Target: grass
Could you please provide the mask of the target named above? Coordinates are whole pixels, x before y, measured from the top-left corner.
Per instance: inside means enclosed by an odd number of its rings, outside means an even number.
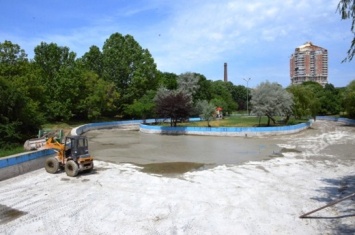
[[[0,159],[1,157],[5,157],[7,156],[16,154],[25,152],[24,147],[22,146],[18,146],[14,147],[10,149],[0,149]]]
[[[231,117],[226,117],[223,119],[218,119],[210,121],[210,126],[213,127],[255,127],[259,126],[259,117],[251,116],[229,116]],[[184,126],[203,127],[207,127],[207,121],[197,121],[199,122],[194,122],[178,123],[178,126]],[[309,121],[305,119],[299,120],[291,117],[287,125],[293,125],[306,122]],[[267,117],[262,117],[260,121],[260,126],[267,126],[267,121],[268,121]],[[279,123],[273,124],[271,120],[270,125],[271,126],[283,126],[286,124],[277,124]],[[281,120],[280,116],[279,118],[276,118],[276,120]],[[165,125],[169,125],[167,122]]]
[[[84,124],[86,123],[78,123],[80,122],[74,123],[68,123],[59,122],[55,123],[50,123],[42,125],[42,129],[46,129],[57,130],[62,129],[64,133],[65,136],[70,134],[71,129],[80,125]],[[0,158],[3,157],[5,157],[11,155],[27,152],[28,151],[25,151],[23,146],[19,144],[20,145],[9,146],[5,148],[0,148]],[[36,132],[36,135],[33,136],[33,138],[36,138],[37,134]]]

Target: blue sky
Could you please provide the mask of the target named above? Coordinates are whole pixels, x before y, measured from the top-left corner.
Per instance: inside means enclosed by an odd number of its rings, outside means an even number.
[[[246,86],[245,78],[250,78],[249,87],[254,87],[264,81],[278,82],[285,87],[290,84],[289,59],[295,48],[309,41],[328,50],[329,55],[329,82],[337,87],[345,86],[355,79],[355,58],[352,62],[342,63],[354,35],[350,31],[350,20],[344,21],[336,11],[339,0],[247,0],[104,0],[100,1],[92,0],[50,0],[44,1],[0,0],[0,41],[9,40],[21,46],[26,52],[29,58],[33,58],[33,49],[42,42],[56,43],[60,46],[67,46],[80,57],[94,44],[100,48],[112,33],[131,34],[139,44],[150,51],[160,71],[179,74],[186,72],[196,72],[204,75],[211,80],[223,80],[223,64],[228,62],[228,78],[233,84]]]

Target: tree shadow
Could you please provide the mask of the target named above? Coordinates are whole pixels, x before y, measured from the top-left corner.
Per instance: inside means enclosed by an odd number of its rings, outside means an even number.
[[[355,223],[349,224],[349,217],[355,221],[355,196],[340,202],[330,207],[334,209],[337,213],[336,217],[332,212],[332,215],[327,216],[327,209],[321,210],[310,215],[304,218],[310,219],[332,220],[332,225],[333,234],[355,234]],[[324,202],[324,206],[325,205],[353,194],[355,193],[355,174],[346,176],[336,179],[322,179],[322,181],[326,182],[329,186],[317,189],[316,191],[320,192],[324,196],[311,198],[312,199],[320,202]]]
[[[342,123],[340,126],[344,127],[355,128],[355,124],[350,124]]]

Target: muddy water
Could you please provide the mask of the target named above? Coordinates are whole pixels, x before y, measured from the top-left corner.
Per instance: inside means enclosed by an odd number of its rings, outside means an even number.
[[[255,138],[233,137],[190,136],[184,135],[177,136],[153,134],[147,134],[136,131],[117,129],[109,130],[97,130],[86,133],[89,139],[91,154],[98,160],[120,163],[124,162],[138,164],[166,163],[173,162],[190,162],[208,164],[239,164],[248,161],[270,159],[270,155],[280,151],[280,147],[276,146],[282,142],[279,138]]]

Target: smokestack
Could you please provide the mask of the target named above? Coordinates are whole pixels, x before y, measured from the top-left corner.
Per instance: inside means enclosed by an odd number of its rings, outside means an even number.
[[[228,78],[227,67],[227,63],[224,63],[224,82],[228,82]]]

